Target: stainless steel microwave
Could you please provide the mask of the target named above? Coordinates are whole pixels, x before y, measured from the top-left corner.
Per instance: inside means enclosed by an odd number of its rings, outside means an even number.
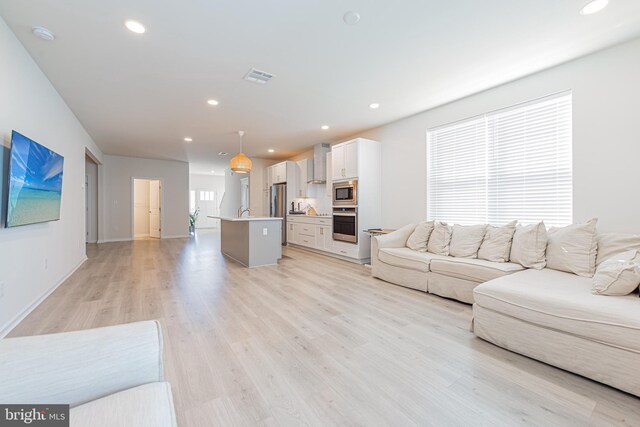
[[[333,206],[357,206],[357,180],[350,180],[352,181],[339,182],[333,183]]]

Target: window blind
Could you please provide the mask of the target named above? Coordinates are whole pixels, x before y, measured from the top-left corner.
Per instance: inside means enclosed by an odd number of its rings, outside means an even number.
[[[569,91],[493,112],[452,124],[427,130],[427,217],[460,224],[488,223],[499,226],[515,219],[522,223],[531,223],[543,220],[549,226],[563,226],[572,223],[572,96]]]

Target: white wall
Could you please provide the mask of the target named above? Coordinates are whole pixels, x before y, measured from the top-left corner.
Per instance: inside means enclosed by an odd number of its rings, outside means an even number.
[[[250,173],[250,192],[249,196],[250,200],[249,207],[250,207],[252,216],[268,216],[270,214],[267,201],[270,193],[265,192],[265,183],[264,178],[265,168],[279,162],[280,161],[258,158],[252,158],[252,169]]]
[[[134,237],[147,237],[150,233],[150,180],[136,179],[134,181]]]
[[[0,282],[4,282],[4,296],[0,298],[0,336],[4,335],[18,321],[69,274],[85,260],[85,205],[84,200],[85,150],[89,149],[98,160],[102,160],[102,154],[69,108],[2,19],[0,18],[0,91],[2,98],[0,105],[0,133],[1,137],[0,162],[0,186],[6,194],[7,184],[6,180],[11,131],[15,130],[65,156],[60,221],[25,226],[8,229],[0,228]]]
[[[162,183],[162,229],[161,234],[163,238],[188,236],[189,219],[188,215],[189,191],[189,163],[175,161],[155,160],[105,155],[103,168],[104,194],[104,233],[101,238],[102,241],[111,241],[130,240],[132,236],[132,178],[159,179]]]
[[[640,38],[632,41],[466,98],[372,130],[358,135],[382,142],[382,165],[383,227],[397,227],[426,218],[426,128],[444,124],[546,95],[569,89],[573,91],[573,131],[574,221],[583,221],[593,217],[599,217],[599,231],[640,232],[640,199],[637,195],[638,182],[640,182],[640,129],[638,123],[640,109]]]
[[[240,179],[247,177],[247,174],[242,174],[234,173],[228,168],[225,172],[225,190],[220,207],[220,215],[224,217],[236,217],[238,213],[238,210],[241,204],[241,186]]]

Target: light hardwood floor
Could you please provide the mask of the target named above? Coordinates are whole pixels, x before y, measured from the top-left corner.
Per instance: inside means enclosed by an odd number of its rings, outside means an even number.
[[[327,425],[397,426],[516,425],[558,426],[563,425],[640,425],[640,399],[625,393],[510,352],[480,340],[470,332],[471,306],[389,284],[371,277],[366,267],[290,248],[278,266],[246,269],[221,256],[217,232],[205,231],[193,239],[149,240],[88,246],[89,260],[11,333],[12,337],[75,330],[149,319],[160,319],[165,335],[166,378],[172,385],[180,426]]]

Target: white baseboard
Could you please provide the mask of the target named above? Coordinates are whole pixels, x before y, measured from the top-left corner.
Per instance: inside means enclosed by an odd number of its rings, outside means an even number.
[[[53,292],[85,263],[88,259],[85,255],[81,261],[67,274],[53,286],[33,302],[24,310],[0,328],[0,339],[5,337],[8,334]]]
[[[133,239],[129,238],[116,238],[114,239],[104,239],[99,241],[98,243],[102,243],[119,242],[130,241]]]
[[[162,238],[163,239],[182,238],[188,238],[191,236],[188,234],[184,235],[163,235]]]

